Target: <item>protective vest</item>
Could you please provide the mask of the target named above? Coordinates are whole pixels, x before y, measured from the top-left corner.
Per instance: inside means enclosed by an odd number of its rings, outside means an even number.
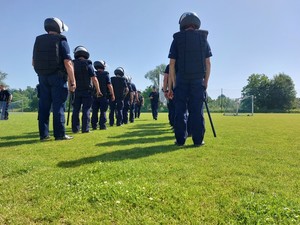
[[[109,91],[107,85],[107,78],[109,75],[110,74],[106,71],[100,72],[101,71],[96,71],[96,75],[99,83],[100,84],[100,88],[101,92],[105,98],[106,97],[107,97],[108,94],[109,96]]]
[[[121,99],[123,100],[125,96],[124,95],[126,90],[126,86],[127,87],[125,78],[116,76],[114,77],[112,77],[111,80],[114,91],[116,101],[117,100],[121,100]]]
[[[67,40],[65,36],[58,34],[44,34],[37,37],[34,45],[33,56],[34,64],[34,68],[37,74],[40,75],[47,75],[55,73],[59,71],[65,71],[63,60],[61,57],[60,52],[60,42],[63,40]]]
[[[205,75],[206,69],[205,63],[207,44],[208,46],[207,39],[208,32],[203,30],[188,30],[184,31],[178,32],[173,35],[176,45],[178,52],[178,57],[176,61],[178,72],[177,70],[178,75],[185,79],[203,79]]]
[[[76,91],[92,91],[92,85],[91,78],[88,72],[88,66],[92,64],[93,63],[89,60],[83,59],[75,59],[74,61],[73,59],[74,67],[74,71],[76,82]]]

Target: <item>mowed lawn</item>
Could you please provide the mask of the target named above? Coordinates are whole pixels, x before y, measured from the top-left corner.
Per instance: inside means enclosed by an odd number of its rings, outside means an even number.
[[[252,116],[224,116],[220,114],[211,114],[218,137],[214,139],[208,118],[206,123],[205,147],[193,147],[191,137],[183,148],[174,146],[174,136],[168,122],[166,113],[160,113],[157,121],[153,120],[150,113],[144,113],[133,123],[118,127],[110,127],[106,130],[97,130],[87,134],[75,134],[72,141],[59,141],[39,142],[36,113],[11,114],[9,121],[0,121],[0,224],[183,224],[300,224],[300,114],[256,114]],[[66,133],[71,134],[69,125]]]

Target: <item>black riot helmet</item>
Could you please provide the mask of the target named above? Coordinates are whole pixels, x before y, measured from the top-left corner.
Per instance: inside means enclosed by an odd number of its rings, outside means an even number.
[[[44,24],[44,29],[48,32],[53,31],[58,33],[62,33],[64,31],[68,31],[68,26],[65,24],[60,19],[53,17],[55,18],[49,18],[45,19]]]
[[[104,70],[106,66],[106,62],[103,60],[99,60],[101,61],[95,61],[93,65],[94,65],[94,67],[96,70],[101,69],[103,69]]]
[[[88,59],[90,55],[89,54],[88,50],[83,46],[77,46],[74,50],[74,58],[76,59],[80,57],[85,57],[83,58]]]
[[[114,74],[117,75],[118,75],[122,77],[124,76],[124,69],[121,67],[119,67],[115,69]]]
[[[191,26],[192,26],[196,29],[199,29],[201,24],[201,22],[199,18],[196,13],[192,12],[187,12],[182,14],[179,20],[180,27],[180,31],[182,31]]]

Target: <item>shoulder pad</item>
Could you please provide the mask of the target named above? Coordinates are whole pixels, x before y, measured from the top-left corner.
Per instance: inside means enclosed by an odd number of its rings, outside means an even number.
[[[59,35],[61,39],[62,40],[66,40],[67,42],[67,40],[66,36],[59,34]]]

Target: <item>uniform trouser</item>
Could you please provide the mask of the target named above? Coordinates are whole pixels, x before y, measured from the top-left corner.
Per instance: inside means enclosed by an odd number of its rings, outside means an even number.
[[[114,123],[114,114],[116,110],[116,114],[117,122],[116,121],[117,126],[120,126],[122,124],[123,118],[123,112],[124,104],[123,100],[119,99],[112,102],[110,102],[110,109],[109,120],[110,125],[113,125]]]
[[[153,119],[157,119],[158,115],[158,103],[157,102],[153,103],[151,101],[151,107]]]
[[[168,114],[169,124],[172,126],[174,126],[175,108],[174,101],[173,99],[169,99],[167,104],[168,110]]]
[[[134,121],[135,109],[135,105],[133,102],[130,106],[129,120],[132,124]]]
[[[130,108],[130,103],[129,99],[127,100],[126,98],[124,101],[123,116],[123,123],[126,124],[128,123],[128,112]]]
[[[141,109],[141,105],[139,104],[135,104],[135,118],[139,118],[140,116]]]
[[[90,116],[90,107],[91,109],[93,99],[91,93],[87,90],[88,91],[76,92],[75,93],[75,98],[73,102],[72,122],[72,131],[75,133],[79,132],[80,128],[80,122],[79,115],[82,107],[82,115],[81,120],[82,124],[81,129],[82,133],[89,132]]]
[[[97,128],[97,124],[99,120],[99,124],[100,128],[102,128],[106,127],[105,123],[107,122],[106,113],[108,108],[109,102],[109,101],[106,97],[102,97],[98,98],[94,97],[93,103],[92,106],[92,112],[91,123],[93,128],[95,129]],[[100,119],[98,120],[98,114],[100,108]]]
[[[9,112],[8,114],[9,104],[10,103],[6,102],[6,106],[4,119],[7,120],[8,120]]]
[[[6,101],[0,101],[0,108],[1,112],[0,116],[0,120],[4,120],[5,119],[6,105],[7,105]]]
[[[202,79],[184,80],[176,79],[175,98],[175,116],[174,125],[175,137],[178,144],[184,144],[187,137],[187,122],[188,118],[187,113],[189,113],[190,127],[194,144],[198,145],[202,143],[204,137],[205,129],[203,111],[203,104],[204,100],[205,90],[202,84]]]
[[[49,136],[49,120],[51,107],[52,105],[53,121],[53,129],[54,137],[57,138],[63,137],[65,134],[65,101],[67,100],[68,92],[67,83],[65,79],[62,75],[56,74],[51,75],[39,75],[39,89],[40,93],[38,114],[39,124],[39,132],[40,138],[44,138]]]

